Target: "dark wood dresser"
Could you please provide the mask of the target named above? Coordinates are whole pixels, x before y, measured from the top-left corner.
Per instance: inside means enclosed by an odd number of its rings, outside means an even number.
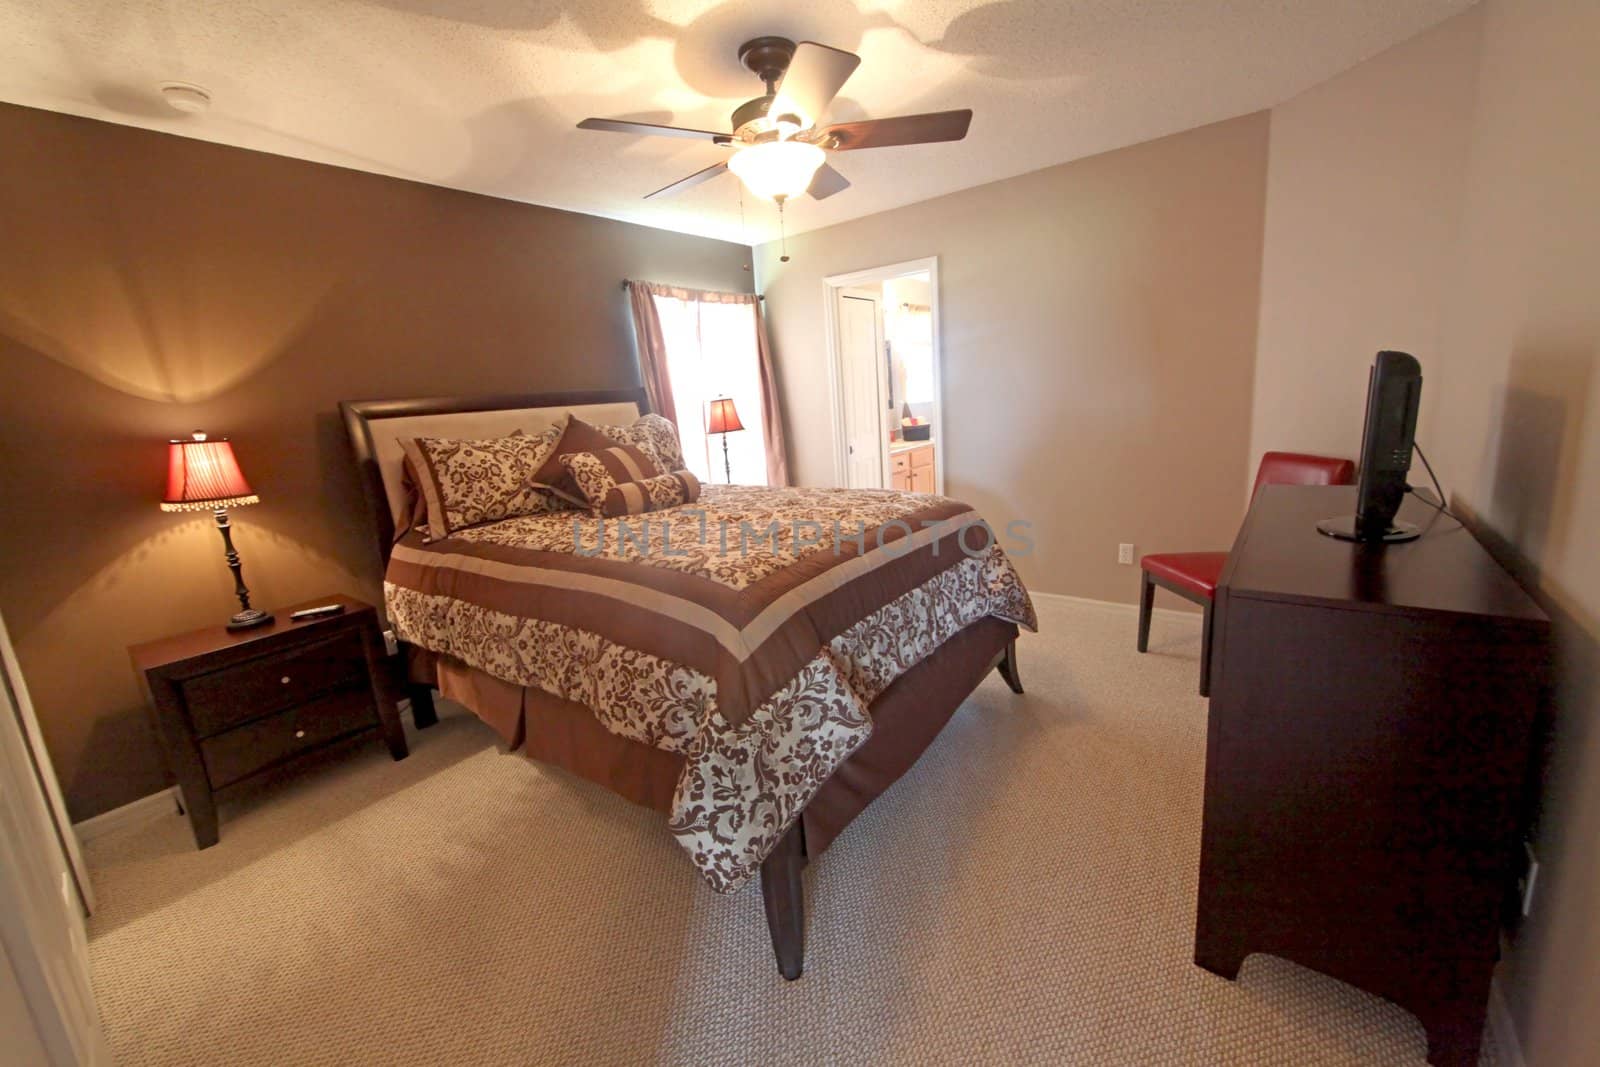
[[[131,659],[148,686],[157,735],[179,787],[200,849],[218,842],[217,796],[247,781],[291,767],[309,754],[362,733],[379,732],[397,761],[409,753],[388,679],[384,643],[375,607],[353,598],[336,596],[276,610],[273,624],[234,633],[219,625],[130,648]],[[343,603],[344,613],[293,624],[288,614],[298,608]]]
[[[1517,805],[1547,661],[1548,619],[1459,522],[1408,496],[1400,516],[1426,530],[1413,543],[1373,547],[1337,541],[1316,532],[1317,520],[1354,511],[1353,487],[1270,487],[1257,493],[1217,588],[1195,956],[1197,964],[1231,979],[1252,951],[1278,955],[1390,999],[1417,1015],[1427,1032],[1430,1062],[1445,1067],[1476,1065],[1502,913],[1517,851]]]

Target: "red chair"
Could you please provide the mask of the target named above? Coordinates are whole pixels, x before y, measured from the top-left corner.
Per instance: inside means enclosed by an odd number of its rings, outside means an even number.
[[[1199,693],[1203,696],[1209,696],[1210,673],[1211,611],[1216,587],[1227,558],[1227,552],[1149,554],[1141,558],[1142,579],[1137,647],[1140,653],[1146,653],[1155,589],[1159,586],[1204,607]],[[1355,468],[1351,460],[1285,452],[1267,452],[1262,457],[1251,496],[1264,485],[1348,485],[1354,480]]]

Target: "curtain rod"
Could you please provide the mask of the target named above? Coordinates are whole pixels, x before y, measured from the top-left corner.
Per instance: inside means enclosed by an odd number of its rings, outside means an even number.
[[[629,289],[632,283],[630,280],[624,279],[621,283],[621,288],[624,292]],[[754,295],[758,301],[764,301],[764,294],[736,294],[739,295]]]

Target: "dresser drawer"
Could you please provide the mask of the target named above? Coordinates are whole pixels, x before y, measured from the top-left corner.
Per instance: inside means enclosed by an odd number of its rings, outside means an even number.
[[[210,736],[265,714],[300,703],[325,690],[357,679],[366,684],[367,672],[361,633],[351,630],[336,636],[181,681],[182,697],[197,736]]]
[[[272,764],[327,743],[345,735],[376,726],[377,720],[371,700],[371,693],[363,678],[361,683],[323,695],[306,704],[271,715],[201,741],[199,746],[208,778],[213,789],[222,788]]]

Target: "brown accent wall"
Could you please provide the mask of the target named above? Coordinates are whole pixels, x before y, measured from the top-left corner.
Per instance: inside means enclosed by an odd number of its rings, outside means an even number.
[[[1137,599],[1138,569],[1116,563],[1118,543],[1134,542],[1137,552],[1227,549],[1244,513],[1268,145],[1267,114],[1257,113],[793,237],[786,265],[775,242],[756,250],[784,401],[792,470],[799,485],[834,483],[823,278],[935,255],[939,263],[945,492],[973,504],[998,528],[1018,519],[1031,523],[1035,548],[1016,563],[1036,590],[1116,601]]]
[[[740,246],[36,110],[0,106],[0,439],[0,601],[74,817],[81,819],[153,792],[167,783],[125,652],[128,644],[225,619],[236,607],[212,518],[160,513],[166,439],[200,428],[229,436],[262,504],[234,512],[235,538],[256,603],[267,607],[339,591],[376,598],[379,572],[335,406],[341,399],[637,385],[634,340],[620,280],[631,277],[749,292],[748,250]]]

